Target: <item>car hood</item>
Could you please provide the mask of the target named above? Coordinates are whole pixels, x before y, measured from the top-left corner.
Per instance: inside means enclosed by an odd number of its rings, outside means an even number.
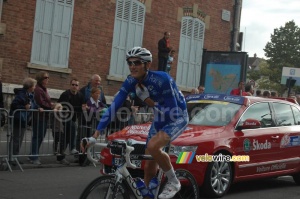
[[[174,144],[178,143],[182,144],[188,142],[190,142],[189,143],[202,141],[208,139],[212,139],[212,135],[220,133],[224,131],[225,127],[226,126],[205,126],[193,125],[189,124],[184,132],[177,138],[171,143]],[[151,125],[151,123],[146,123],[144,124],[134,125],[128,126],[119,131],[112,134],[108,136],[109,141],[110,140],[119,139],[134,139],[138,141],[144,141],[147,139],[149,130]]]

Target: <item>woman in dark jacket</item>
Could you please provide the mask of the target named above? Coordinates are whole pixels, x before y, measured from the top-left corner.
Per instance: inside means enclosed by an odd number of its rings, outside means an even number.
[[[41,71],[37,73],[36,77],[37,83],[36,87],[34,91],[34,99],[37,105],[40,110],[39,114],[35,114],[34,116],[35,116],[33,123],[33,131],[32,140],[31,155],[29,158],[33,164],[40,165],[41,165],[41,163],[38,158],[39,150],[40,147],[46,133],[47,128],[49,121],[49,113],[43,112],[43,110],[52,110],[54,105],[51,101],[50,97],[47,91],[47,87],[49,79],[49,75],[46,71]]]
[[[18,88],[14,89],[15,97],[12,102],[11,104],[10,111],[10,115],[13,115],[14,120],[13,121],[13,133],[12,137],[13,151],[13,155],[18,155],[20,150],[26,129],[27,125],[31,120],[32,112],[28,112],[27,110],[35,108],[34,104],[33,93],[34,90],[36,85],[36,80],[31,78],[25,78],[23,82],[23,88]],[[21,111],[17,109],[24,109],[24,111]]]

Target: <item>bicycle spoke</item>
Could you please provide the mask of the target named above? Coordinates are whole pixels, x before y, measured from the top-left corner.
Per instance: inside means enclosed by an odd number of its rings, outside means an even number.
[[[96,179],[87,186],[80,198],[81,199],[129,199],[129,198],[128,194],[124,185],[119,183],[115,183],[115,181],[114,176],[102,176]]]

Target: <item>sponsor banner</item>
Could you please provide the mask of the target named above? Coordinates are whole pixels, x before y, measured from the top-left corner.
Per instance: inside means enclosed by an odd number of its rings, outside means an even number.
[[[199,94],[195,95],[190,95],[186,97],[186,101],[189,102],[195,101],[198,100],[213,100],[218,101],[229,102],[242,105],[244,102],[245,98],[241,96],[235,96],[220,94]]]
[[[260,166],[256,168],[256,172],[258,173],[267,172],[280,170],[284,170],[286,168],[286,164],[284,163],[276,163],[278,164],[273,164],[269,166]]]
[[[251,141],[247,138],[245,140],[244,138],[243,144],[243,148],[244,152],[248,153],[251,150],[255,151],[258,150],[267,150],[272,148],[272,143],[267,140],[266,140],[263,142],[259,142],[258,140],[254,139],[253,140],[251,145]]]
[[[284,135],[281,140],[280,144],[280,148],[283,148],[296,146],[300,146],[300,135]]]

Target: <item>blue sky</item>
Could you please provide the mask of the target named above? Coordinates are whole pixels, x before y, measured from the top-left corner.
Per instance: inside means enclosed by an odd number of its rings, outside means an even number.
[[[244,40],[243,44],[242,51],[248,52],[248,55],[252,58],[255,52],[259,58],[260,57],[265,58],[264,52],[263,50],[268,41],[269,42],[275,28],[279,28],[285,25],[286,22],[293,20],[295,21],[296,25],[300,27],[300,0],[243,0],[242,12],[240,28],[240,32],[244,32]]]

